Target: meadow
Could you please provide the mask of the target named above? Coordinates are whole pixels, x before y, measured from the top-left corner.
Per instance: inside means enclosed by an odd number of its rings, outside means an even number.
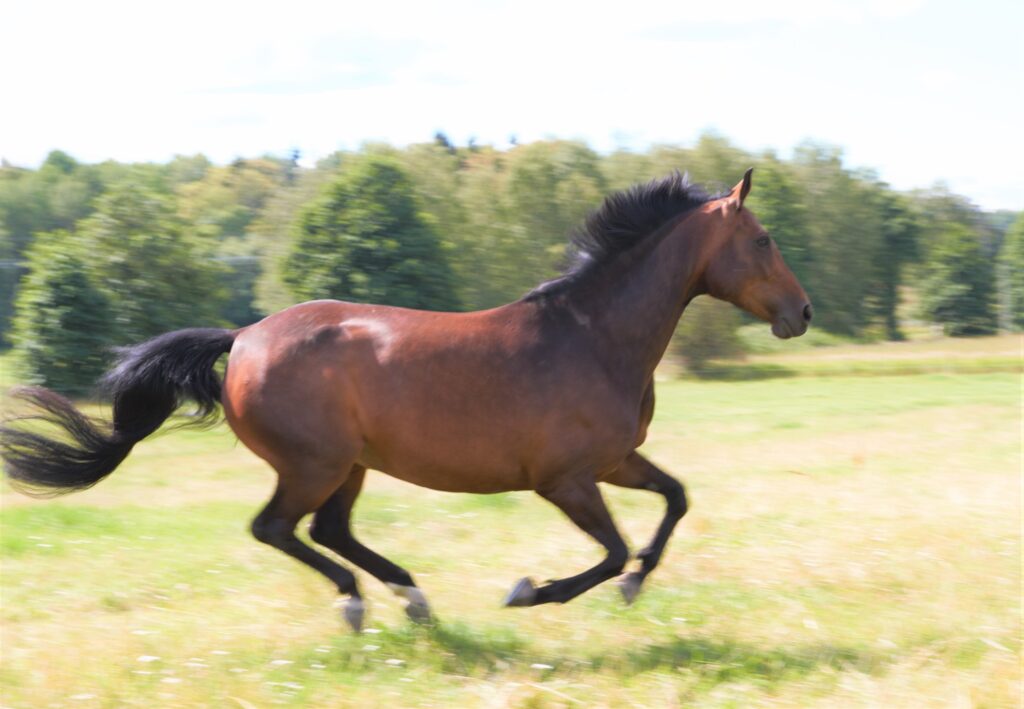
[[[28,499],[4,485],[0,498],[0,698],[3,707],[420,707],[751,707],[1019,707],[1021,684],[1021,337],[830,348],[758,355],[746,364],[728,365],[736,381],[683,379],[659,383],[657,416],[644,451],[687,484],[692,506],[635,605],[626,607],[612,582],[566,605],[503,610],[501,600],[514,581],[528,574],[539,580],[577,573],[598,559],[597,547],[533,493],[480,496],[444,494],[412,487],[373,472],[356,509],[356,532],[366,544],[411,570],[439,618],[432,628],[411,625],[386,587],[357,571],[370,607],[365,633],[353,635],[332,606],[333,590],[320,576],[249,537],[247,523],[271,494],[273,474],[221,425],[207,432],[173,431],[144,441],[113,476],[87,492],[56,499]],[[648,493],[608,488],[605,495],[633,549],[645,543],[661,516],[663,502]]]

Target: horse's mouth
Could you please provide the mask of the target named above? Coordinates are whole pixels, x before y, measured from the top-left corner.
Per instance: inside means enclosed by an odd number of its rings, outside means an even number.
[[[789,339],[793,337],[798,337],[804,334],[807,329],[807,322],[800,322],[799,325],[794,326],[791,321],[783,316],[780,316],[772,322],[771,328],[773,335],[781,339]]]

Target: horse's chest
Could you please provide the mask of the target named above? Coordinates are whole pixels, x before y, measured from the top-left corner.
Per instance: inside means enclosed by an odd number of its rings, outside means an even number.
[[[586,451],[585,457],[593,457],[605,460],[618,461],[641,445],[646,437],[648,428],[653,416],[654,407],[653,388],[650,388],[641,398],[639,403],[636,398],[607,399],[602,406],[587,407],[586,412],[581,415],[575,428],[576,436],[566,436],[563,440],[576,439],[579,449]]]

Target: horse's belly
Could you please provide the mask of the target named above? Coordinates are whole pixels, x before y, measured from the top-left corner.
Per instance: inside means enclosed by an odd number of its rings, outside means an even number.
[[[568,387],[550,370],[519,372],[514,363],[497,359],[489,367],[456,351],[449,356],[400,367],[401,360],[367,361],[354,358],[346,366],[346,384],[354,403],[352,407],[364,447],[357,460],[362,464],[413,484],[444,491],[486,493],[543,488],[553,477],[579,470],[597,471],[622,460],[635,446],[637,422],[616,399],[616,393],[597,379],[587,387]]]
[[[427,488],[449,492],[492,493],[531,489],[530,476],[521,465],[501,462],[500,456],[493,456],[488,460],[472,460],[455,454],[435,457],[424,451],[395,452],[389,450],[386,454],[379,451],[369,442],[358,457],[358,462],[368,468],[378,470],[398,479]]]
[[[537,413],[500,417],[471,417],[460,413],[417,419],[415,425],[390,427],[364,436],[366,443],[358,459],[361,464],[414,484],[443,491],[489,493],[543,488],[555,478],[573,471],[589,470],[595,475],[618,464],[633,448],[635,428],[595,427],[554,415]]]

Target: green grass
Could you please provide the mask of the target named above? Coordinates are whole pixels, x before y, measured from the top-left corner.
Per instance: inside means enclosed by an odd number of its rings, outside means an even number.
[[[995,372],[1024,373],[1024,336],[1017,334],[961,339],[944,338],[897,342],[856,342],[811,329],[804,337],[785,341],[774,339],[764,327],[759,325],[741,327],[741,335],[750,355],[741,360],[713,361],[705,365],[695,378],[736,381],[806,376],[821,377],[899,376],[931,373],[964,374]]]
[[[333,608],[331,587],[321,577],[248,537],[248,521],[271,494],[273,475],[222,427],[206,432],[172,432],[141,443],[119,472],[90,491],[61,499],[32,501],[6,489],[0,498],[0,701],[4,707],[86,706],[337,707],[400,706],[1007,707],[1020,705],[1021,375],[1017,372],[775,378],[750,381],[673,381],[658,385],[658,413],[644,451],[687,483],[693,506],[637,604],[626,608],[610,583],[564,606],[505,611],[498,604],[514,580],[528,574],[540,579],[576,573],[599,558],[595,546],[532,493],[482,496],[440,494],[372,474],[356,511],[356,527],[363,541],[413,571],[441,620],[433,629],[411,626],[387,588],[358,571],[369,602],[368,634],[352,635]],[[610,489],[605,492],[618,522],[634,549],[647,541],[663,505],[647,493]],[[923,360],[959,344],[943,341],[914,351]],[[962,359],[985,358],[996,345],[985,345]],[[870,362],[878,353],[870,348],[848,362]]]

